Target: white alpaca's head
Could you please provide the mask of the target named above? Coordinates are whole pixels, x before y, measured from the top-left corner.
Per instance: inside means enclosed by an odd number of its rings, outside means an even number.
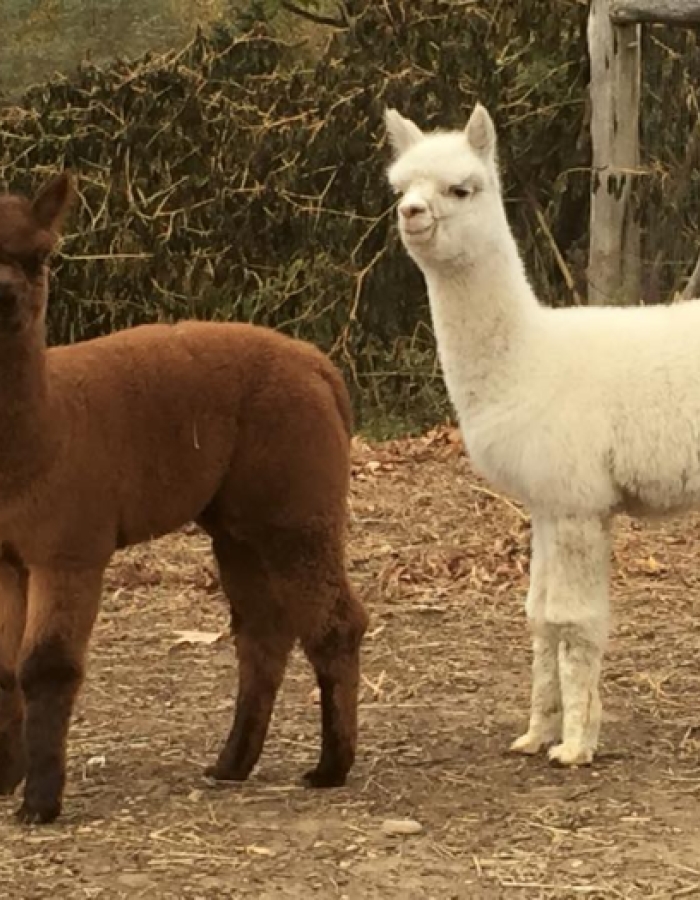
[[[399,229],[404,246],[419,266],[474,262],[493,249],[494,243],[502,239],[505,220],[496,160],[496,132],[491,118],[482,104],[477,104],[463,131],[425,133],[413,122],[392,109],[387,110],[385,118],[389,138],[395,152],[395,159],[388,172],[390,184],[401,197],[398,207]]]

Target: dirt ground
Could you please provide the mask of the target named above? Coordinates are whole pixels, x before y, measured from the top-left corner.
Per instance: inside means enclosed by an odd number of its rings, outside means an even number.
[[[62,820],[42,829],[22,829],[12,819],[16,798],[0,804],[0,897],[4,900],[43,898],[344,898],[351,900],[449,900],[453,898],[700,898],[700,718],[696,710],[700,689],[700,517],[642,526],[621,519],[617,527],[614,587],[615,626],[604,672],[605,715],[601,750],[592,768],[566,771],[506,753],[509,743],[525,727],[529,694],[529,642],[522,606],[527,581],[528,523],[521,511],[490,491],[471,471],[452,433],[444,431],[416,440],[357,447],[352,499],[351,574],[373,615],[365,645],[359,758],[347,788],[328,792],[305,791],[298,779],[318,753],[319,710],[310,671],[299,655],[290,667],[260,766],[244,786],[215,786],[202,776],[230,725],[236,670],[233,649],[226,632],[228,615],[213,576],[206,540],[194,530],[121,554],[110,570],[102,613],[93,642],[90,670],[71,734],[69,786]],[[423,829],[410,837],[384,833],[384,821],[398,817],[415,819]]]

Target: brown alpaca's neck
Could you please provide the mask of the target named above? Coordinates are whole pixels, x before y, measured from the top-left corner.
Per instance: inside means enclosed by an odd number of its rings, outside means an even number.
[[[55,443],[49,407],[46,350],[44,329],[42,324],[29,333],[0,334],[0,504],[4,497],[20,492],[48,466],[55,448]]]

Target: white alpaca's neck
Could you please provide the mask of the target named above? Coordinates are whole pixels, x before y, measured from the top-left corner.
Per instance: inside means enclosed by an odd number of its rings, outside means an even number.
[[[488,251],[475,258],[464,257],[447,265],[425,266],[423,270],[426,279],[441,363],[450,396],[462,421],[506,396],[513,389],[515,372],[522,358],[522,350],[531,331],[531,324],[541,310],[527,279],[514,239],[504,221],[504,227]]]

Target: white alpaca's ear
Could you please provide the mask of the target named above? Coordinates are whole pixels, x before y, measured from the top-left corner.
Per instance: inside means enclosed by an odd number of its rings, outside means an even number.
[[[394,109],[387,109],[385,112],[385,122],[389,139],[396,156],[401,155],[418,142],[423,139],[424,135],[420,128],[411,120],[404,117]]]
[[[496,141],[496,134],[493,122],[487,110],[481,103],[477,103],[468,121],[465,131],[469,146],[475,153],[485,159],[491,160],[495,157]]]

